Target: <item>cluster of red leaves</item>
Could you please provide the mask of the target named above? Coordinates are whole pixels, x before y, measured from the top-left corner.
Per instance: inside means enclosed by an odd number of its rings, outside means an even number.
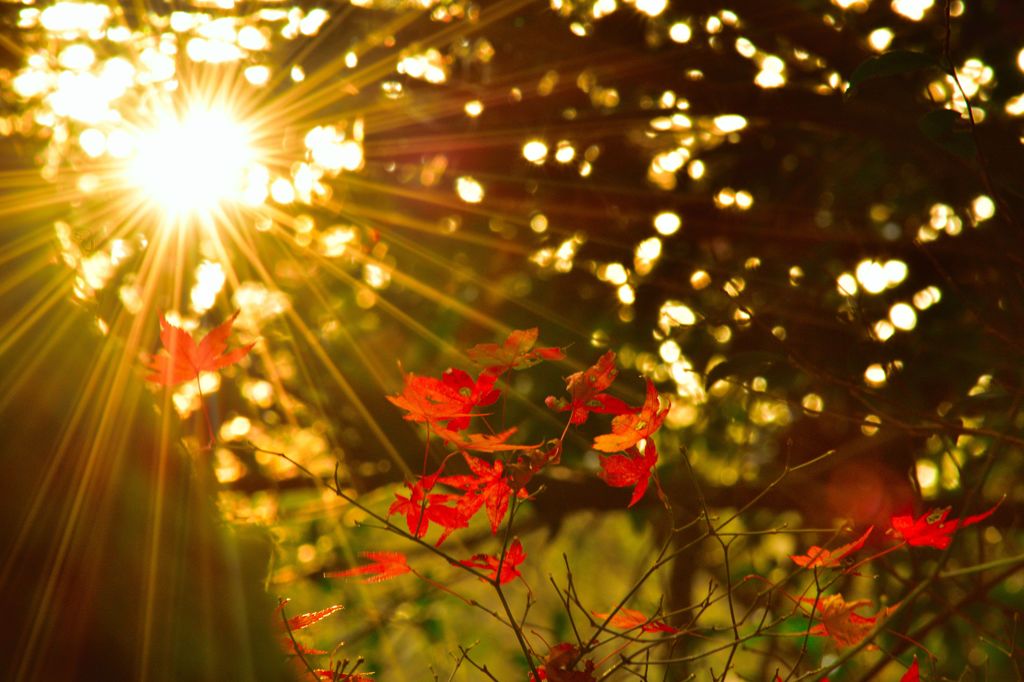
[[[569,643],[560,643],[550,648],[542,664],[537,667],[537,678],[532,673],[530,677],[531,682],[538,682],[538,680],[547,680],[551,682],[597,682],[594,674],[595,664],[589,659],[583,662],[583,670],[577,670],[576,666],[580,663],[581,653],[578,647]]]
[[[198,344],[190,333],[169,323],[162,314],[160,318],[160,337],[164,352],[151,357],[146,367],[153,372],[147,376],[146,380],[157,384],[170,386],[197,379],[201,372],[213,372],[238,362],[250,352],[254,343],[227,351],[227,340],[230,335],[233,323],[238,314],[237,310],[230,318],[204,336]]]
[[[497,581],[498,585],[503,585],[521,576],[518,567],[526,559],[526,554],[519,539],[515,538],[509,546],[508,550],[503,557],[484,554],[475,554],[469,559],[460,561],[460,565],[483,571],[490,571],[485,577],[493,582]]]
[[[840,594],[832,594],[818,600],[803,598],[800,602],[812,605],[812,614],[819,622],[811,628],[810,635],[828,637],[840,649],[857,645],[872,632],[879,621],[895,607],[884,609],[874,616],[865,616],[855,613],[857,609],[870,604],[866,599],[846,602]],[[992,514],[999,504],[984,512],[951,522],[946,522],[950,509],[930,510],[916,519],[911,515],[900,515],[892,517],[888,534],[896,538],[900,543],[885,550],[883,554],[905,545],[945,549],[951,544],[953,534],[957,529],[980,522]],[[874,528],[870,527],[854,541],[831,550],[812,545],[804,555],[790,555],[791,560],[799,566],[807,569],[828,568],[839,568],[850,556],[862,549]],[[917,679],[916,658],[913,666],[904,679]]]
[[[887,534],[900,541],[900,545],[919,546],[946,549],[951,543],[953,534],[957,529],[978,523],[993,514],[999,505],[997,504],[985,512],[967,517],[962,520],[946,521],[951,509],[931,509],[915,519],[912,515],[892,516]],[[862,548],[873,530],[871,526],[856,540],[832,550],[812,545],[805,554],[789,556],[798,566],[809,569],[820,568],[838,568],[847,559]]]

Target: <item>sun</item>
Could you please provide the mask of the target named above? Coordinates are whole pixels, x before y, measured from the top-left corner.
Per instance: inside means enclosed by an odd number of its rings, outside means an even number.
[[[251,131],[225,108],[196,106],[180,114],[166,114],[158,117],[152,128],[139,131],[135,140],[135,153],[126,169],[128,181],[167,216],[184,217],[211,212],[230,204],[259,204],[263,198],[253,196],[254,180],[264,170],[252,141]]]

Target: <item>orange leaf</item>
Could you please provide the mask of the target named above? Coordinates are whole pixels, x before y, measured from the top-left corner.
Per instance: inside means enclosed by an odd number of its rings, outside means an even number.
[[[654,433],[662,424],[669,410],[669,406],[659,410],[660,406],[659,395],[653,383],[647,378],[647,393],[645,401],[638,414],[621,414],[612,420],[612,433],[598,436],[595,440],[593,445],[594,449],[604,452],[617,452],[624,451]]]
[[[246,356],[255,344],[249,344],[227,352],[227,339],[231,332],[232,325],[238,314],[237,310],[231,317],[210,332],[197,344],[191,334],[182,329],[170,324],[162,314],[160,319],[161,331],[161,342],[166,353],[153,356],[147,366],[153,373],[147,376],[146,380],[157,384],[170,386],[196,379],[200,373],[216,371],[237,362]]]
[[[609,622],[611,626],[622,629],[631,630],[638,627],[644,632],[653,633],[657,632],[678,633],[679,630],[662,621],[649,618],[636,609],[621,608]],[[608,614],[592,612],[596,618],[604,619],[608,618]]]
[[[841,546],[833,550],[828,550],[818,546],[811,546],[805,555],[791,555],[790,557],[797,565],[805,568],[828,567],[839,567],[843,559],[861,549],[873,530],[873,525],[859,538],[853,542]]]
[[[810,629],[810,635],[830,637],[839,649],[857,645],[873,630],[879,619],[888,613],[893,607],[884,610],[870,617],[858,615],[855,610],[871,603],[867,600],[857,600],[847,603],[840,594],[826,596],[818,601],[812,616],[822,621]],[[805,598],[801,602],[815,604],[815,599]]]
[[[346,578],[358,575],[365,575],[361,582],[368,583],[376,583],[391,579],[409,572],[413,569],[408,566],[406,556],[400,552],[388,551],[369,551],[361,552],[361,556],[373,561],[369,564],[355,567],[342,571],[325,573],[326,578]]]

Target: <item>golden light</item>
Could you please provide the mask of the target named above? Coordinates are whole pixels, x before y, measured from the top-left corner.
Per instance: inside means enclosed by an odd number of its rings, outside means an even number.
[[[170,215],[180,216],[208,211],[244,198],[251,167],[256,166],[256,153],[251,143],[249,131],[225,110],[216,108],[193,108],[180,117],[173,115],[162,117],[152,129],[141,133],[135,138],[135,154],[127,167],[128,181]]]

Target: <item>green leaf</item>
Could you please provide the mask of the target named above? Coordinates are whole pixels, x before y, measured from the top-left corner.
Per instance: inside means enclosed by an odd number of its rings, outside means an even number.
[[[750,377],[755,376],[775,366],[784,365],[788,362],[785,357],[774,353],[759,351],[752,351],[744,353],[739,353],[728,359],[714,366],[705,376],[705,389],[709,388],[717,381],[731,376]]]
[[[942,66],[938,59],[928,54],[905,50],[894,50],[868,59],[861,63],[850,76],[846,96],[852,95],[855,88],[865,81],[871,79],[909,73],[932,67],[941,69]]]
[[[966,123],[959,113],[948,109],[939,109],[927,113],[918,120],[918,126],[922,133],[933,142],[948,152],[963,159],[972,159],[976,155],[976,150],[972,136]]]

